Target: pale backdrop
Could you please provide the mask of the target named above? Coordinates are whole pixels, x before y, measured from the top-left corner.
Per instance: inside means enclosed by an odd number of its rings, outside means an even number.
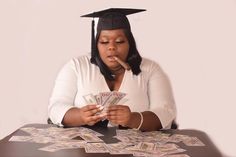
[[[81,19],[79,15],[110,7],[125,7],[144,8],[149,11],[138,14],[129,17],[139,50],[142,55],[153,59],[160,63],[171,79],[178,110],[178,121],[180,129],[191,128],[201,130],[207,133],[220,150],[227,156],[236,156],[235,144],[236,138],[236,126],[235,122],[236,100],[236,61],[236,0],[230,0],[155,0],[149,1],[119,0],[101,0],[97,1],[71,0],[0,0],[0,7],[0,106],[0,139],[12,132],[24,124],[33,123],[46,123],[48,102],[55,78],[59,70],[69,59],[89,52],[90,48],[90,19]]]

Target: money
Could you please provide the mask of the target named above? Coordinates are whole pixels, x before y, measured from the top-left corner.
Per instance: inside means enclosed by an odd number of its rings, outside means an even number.
[[[111,105],[115,105],[119,103],[126,95],[125,93],[114,91],[110,92],[101,92],[98,94],[97,95],[89,94],[83,96],[84,99],[87,104],[97,104],[101,106],[100,109],[101,111],[96,114],[97,115],[106,113],[109,106]],[[124,98],[123,103],[129,100]]]
[[[154,151],[155,145],[155,143],[144,142],[140,142],[137,146],[137,149],[144,151],[150,152]]]
[[[84,95],[83,97],[87,104],[98,104],[96,98],[93,94],[87,94],[89,95]]]
[[[10,141],[23,142],[32,140],[32,137],[28,136],[13,136],[8,140]]]
[[[19,130],[26,132],[30,136],[13,136],[8,140],[11,142],[26,142],[46,144],[48,145],[38,149],[41,151],[51,152],[51,153],[66,149],[85,149],[85,153],[99,153],[122,154],[131,154],[134,156],[144,156],[153,157],[157,156],[168,157],[188,157],[190,156],[182,153],[187,151],[176,144],[182,142],[187,146],[205,146],[205,144],[196,137],[185,135],[179,134],[175,134],[171,135],[161,131],[141,132],[142,131],[132,129],[122,130],[116,129],[116,135],[112,137],[117,139],[121,142],[107,144],[99,137],[104,135],[100,133],[88,128],[83,127],[63,128],[54,127],[44,128],[40,128],[26,127]]]
[[[169,139],[168,142],[171,142],[178,143],[185,140],[185,139],[189,137],[189,136],[177,134],[172,135]]]
[[[129,150],[124,149],[127,147],[127,143],[120,142],[116,143],[106,144],[107,149],[108,149],[110,154],[132,154],[134,153],[127,151]]]
[[[176,144],[174,143],[182,141],[188,142],[189,147],[191,143],[192,146],[193,144],[194,143],[199,143],[198,140],[193,140],[194,142],[189,142],[192,141],[189,139],[194,139],[197,137],[192,137],[187,135],[175,134],[174,133],[171,137],[170,134],[164,133],[160,131],[142,132],[131,129],[127,129],[129,130],[116,130],[116,136],[114,136],[122,142],[122,143],[126,143],[127,145],[125,149],[128,150],[133,153],[134,156],[150,156],[148,157],[155,156],[162,156],[166,157],[170,156],[176,157],[173,155],[174,153],[178,157],[177,154],[175,153],[182,153],[186,151],[186,150],[181,148]],[[184,154],[179,154],[180,156],[179,157],[190,157],[188,155]]]
[[[168,144],[160,145],[155,145],[155,147],[154,151],[158,150],[159,151],[166,154],[170,154],[181,153],[187,150],[183,149],[179,148],[180,147],[175,144],[171,143],[166,143]]]
[[[196,137],[189,137],[185,139],[184,138],[183,142],[185,145],[190,146],[205,146],[205,144]]]
[[[170,155],[165,156],[167,157],[191,157],[189,155],[185,154],[174,154]]]
[[[71,149],[80,148],[84,148],[85,143],[82,141],[78,142],[80,141],[73,141],[75,142],[67,141],[68,142],[64,141],[65,142],[61,141],[60,143],[56,143],[42,148],[39,148],[39,150],[49,152],[54,152],[64,149]]]
[[[87,143],[85,147],[85,151],[88,153],[108,153],[109,152],[105,144],[103,143]]]
[[[67,149],[64,147],[62,148],[61,145],[57,144],[53,144],[55,145],[46,146],[48,147],[39,148],[38,150],[49,152],[55,152],[62,149]]]
[[[100,138],[95,135],[87,133],[83,133],[85,134],[82,134],[79,136],[87,142],[103,142]]]
[[[118,104],[118,103],[122,98],[126,96],[126,94],[124,93],[114,91],[110,93],[109,96],[105,96],[105,97],[104,99],[102,95],[102,101],[103,99],[102,104],[103,107],[104,105],[104,108],[101,113],[101,114],[107,111],[107,110],[110,105],[114,105]]]

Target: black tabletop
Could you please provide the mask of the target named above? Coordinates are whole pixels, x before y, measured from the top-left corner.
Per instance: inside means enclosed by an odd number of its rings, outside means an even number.
[[[23,131],[19,129],[14,132],[0,141],[0,156],[3,157],[92,157],[97,156],[101,157],[114,156],[118,157],[119,156],[125,157],[126,156],[133,156],[129,154],[116,155],[112,155],[108,153],[86,153],[83,148],[73,149],[66,149],[51,153],[52,152],[48,152],[37,150],[43,147],[47,144],[43,144],[24,142],[13,142],[8,140],[13,136],[20,136],[24,135],[27,136],[28,134]],[[181,134],[185,135],[194,136],[201,140],[205,145],[200,147],[187,146],[181,142],[177,144],[187,151],[183,153],[193,157],[221,157],[222,155],[207,135],[207,134],[201,131],[197,130],[164,130],[163,133],[176,134]],[[105,136],[99,137],[106,143],[114,143],[119,141],[113,137],[117,128],[113,127],[103,128],[105,127],[88,127],[102,134]],[[28,127],[45,128],[50,127],[56,125],[42,124],[29,124],[22,127]]]

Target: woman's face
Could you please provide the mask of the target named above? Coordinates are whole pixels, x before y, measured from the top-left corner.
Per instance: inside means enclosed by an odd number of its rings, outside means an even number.
[[[123,30],[121,29],[118,29],[114,30],[102,30],[98,39],[97,47],[98,47],[99,54],[103,62],[107,65],[109,69],[114,70],[120,67],[120,65],[114,58],[114,56],[119,58],[123,61],[126,61],[127,55],[128,57],[129,47],[129,43],[127,38]]]

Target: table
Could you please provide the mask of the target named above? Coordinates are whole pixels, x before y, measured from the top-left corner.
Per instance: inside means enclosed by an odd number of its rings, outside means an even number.
[[[126,157],[133,156],[129,154],[119,155],[111,155],[108,153],[98,153],[94,154],[86,153],[83,148],[73,149],[61,150],[57,152],[51,153],[37,150],[47,144],[42,144],[23,142],[11,142],[7,141],[13,136],[23,135],[27,136],[28,134],[18,129],[17,130],[0,141],[0,156],[3,157],[89,157],[100,156],[98,157],[119,156]],[[167,130],[163,131],[164,133],[177,134],[175,133],[187,135],[194,136],[200,139],[206,146],[197,147],[197,146],[193,147],[187,146],[180,142],[178,145],[182,148],[188,150],[183,154],[187,154],[192,157],[221,157],[222,155],[207,135],[207,134],[201,131],[197,130],[181,130],[175,129],[177,130]],[[114,138],[116,128],[114,127],[102,128],[104,127],[88,127],[94,130],[105,135],[104,137],[99,137],[107,143],[111,143],[118,142],[118,140]],[[22,127],[30,127],[45,128],[50,127],[56,125],[46,124],[29,124]]]

